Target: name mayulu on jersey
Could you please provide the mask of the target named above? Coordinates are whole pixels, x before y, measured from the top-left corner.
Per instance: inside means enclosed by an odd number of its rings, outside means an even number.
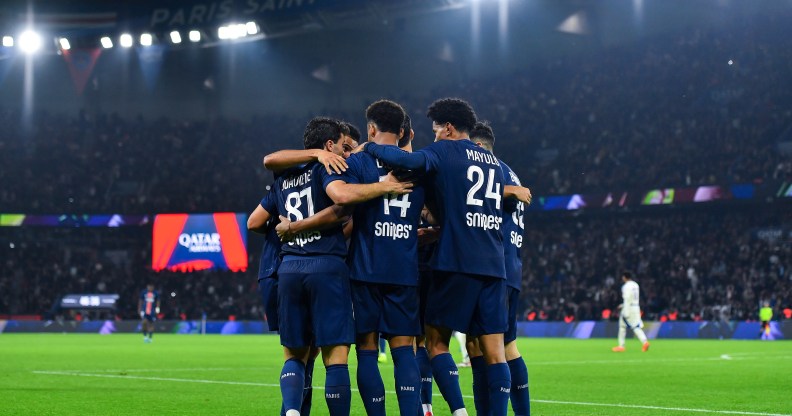
[[[501,199],[500,184],[494,183],[494,170],[490,169],[489,175],[485,175],[484,171],[479,167],[474,165],[468,168],[467,176],[474,184],[468,193],[467,201],[468,205],[479,206],[483,206],[483,201],[474,196],[479,189],[484,186],[485,178],[487,178],[486,190],[485,197],[494,199],[496,202],[496,207],[500,208]],[[466,226],[490,230],[500,230],[503,221],[502,217],[496,215],[471,212],[465,212]],[[489,153],[481,152],[471,149],[466,149],[466,155],[468,159],[478,162],[485,163],[500,167],[500,163],[496,157]]]

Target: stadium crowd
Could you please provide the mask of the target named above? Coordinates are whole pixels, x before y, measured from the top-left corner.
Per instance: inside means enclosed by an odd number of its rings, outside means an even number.
[[[666,318],[685,320],[755,320],[760,300],[769,300],[778,311],[792,306],[792,238],[788,231],[775,240],[759,238],[759,230],[777,228],[792,221],[790,210],[781,207],[747,207],[737,212],[715,209],[675,212],[659,209],[637,214],[610,213],[605,215],[526,217],[526,243],[523,248],[524,276],[520,310],[525,320],[593,320],[614,318],[604,311],[614,311],[621,301],[619,273],[626,268],[633,269],[642,291],[642,309],[646,320]],[[47,317],[62,314],[68,318],[74,316],[55,307],[60,296],[69,293],[117,293],[122,296],[115,316],[128,319],[136,318],[137,297],[147,282],[156,282],[162,295],[162,312],[167,319],[199,319],[204,312],[209,319],[262,319],[263,313],[256,292],[259,238],[251,237],[250,268],[244,273],[205,271],[186,274],[168,272],[154,273],[149,268],[150,247],[148,231],[128,231],[91,229],[1,228],[0,304],[5,314],[35,314]],[[8,241],[16,241],[11,249]]]
[[[477,79],[396,98],[412,115],[419,145],[426,144],[431,129],[424,113],[432,97],[460,95],[474,105],[480,117],[491,121],[498,138],[497,155],[526,155],[522,160],[504,157],[537,195],[543,195],[708,184],[740,183],[771,179],[792,180],[792,161],[777,149],[779,139],[792,125],[792,81],[786,74],[792,71],[792,50],[786,37],[777,35],[787,21],[779,17],[766,22],[760,34],[750,30],[751,25],[738,22],[727,31],[690,31],[672,38],[660,37],[598,52],[596,59],[580,55],[544,62],[520,72],[488,79]],[[4,209],[31,213],[90,212],[142,213],[180,211],[247,210],[263,190],[243,185],[270,181],[260,164],[261,156],[279,148],[300,146],[301,129],[308,117],[269,113],[246,121],[219,118],[209,121],[148,120],[82,113],[75,117],[37,113],[30,133],[20,127],[21,114],[11,109],[0,109],[0,182],[0,203]],[[346,114],[334,110],[327,113],[360,124],[362,111],[347,110]]]
[[[429,93],[394,98],[411,112],[419,146],[427,142],[430,130],[423,112],[431,97],[457,95],[470,100],[481,117],[491,121],[498,140],[494,149],[537,195],[792,179],[792,158],[778,150],[778,140],[792,126],[792,49],[787,38],[777,35],[787,22],[781,16],[766,23],[760,35],[737,23],[729,32],[696,31],[672,38],[654,38],[605,51],[594,60],[582,55],[540,63],[524,72],[437,88]],[[19,111],[0,108],[0,211],[30,213],[133,213],[252,211],[271,179],[260,164],[262,155],[284,147],[299,147],[305,116],[267,114],[244,121],[219,118],[209,121],[148,120],[103,114],[58,115],[35,113],[32,132],[21,127]],[[618,272],[626,267],[634,269],[644,295],[644,312],[649,320],[671,315],[680,319],[754,319],[759,300],[774,300],[779,308],[792,299],[792,244],[789,240],[769,241],[756,238],[754,228],[789,224],[789,210],[754,206],[763,213],[657,211],[650,214],[623,214],[527,217],[522,304],[526,319],[599,319],[620,302]],[[74,229],[0,229],[0,314],[60,314],[53,305],[60,295],[79,292],[119,293],[123,298],[117,316],[135,318],[135,298],[148,281],[156,280],[163,295],[163,312],[167,318],[224,318],[257,319],[263,316],[254,290],[258,253],[251,248],[251,268],[244,274],[210,271],[186,275],[150,272],[148,234],[129,236],[123,248],[108,234],[87,238],[76,247],[62,243]],[[328,114],[359,123],[362,114]]]

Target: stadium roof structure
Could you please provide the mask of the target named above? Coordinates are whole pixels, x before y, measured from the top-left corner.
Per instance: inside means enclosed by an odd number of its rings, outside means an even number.
[[[471,0],[218,0],[207,2],[191,0],[123,0],[119,1],[79,0],[66,2],[55,0],[43,0],[32,2],[21,0],[8,0],[0,3],[0,35],[16,34],[30,28],[50,38],[67,37],[79,46],[99,46],[100,36],[117,36],[122,33],[152,33],[156,40],[165,41],[170,31],[198,30],[202,32],[202,46],[212,46],[219,41],[218,28],[227,24],[254,22],[260,29],[260,38],[271,38],[312,32],[328,28],[338,28],[363,20],[376,21],[386,24],[394,24],[400,19],[416,15],[469,7]]]

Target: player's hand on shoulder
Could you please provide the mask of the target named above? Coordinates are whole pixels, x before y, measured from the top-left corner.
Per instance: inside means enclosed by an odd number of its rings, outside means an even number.
[[[336,154],[328,151],[323,150],[318,153],[317,157],[317,161],[325,166],[328,174],[336,173],[341,174],[347,170],[348,166],[346,162],[343,157]]]
[[[361,152],[365,151],[365,149],[366,145],[370,142],[366,142],[362,144],[361,144],[350,152],[352,154],[360,153]]]
[[[400,195],[412,192],[412,188],[414,184],[411,182],[401,182],[391,173],[390,173],[384,177],[380,183],[384,186],[387,193]]]
[[[532,201],[532,194],[529,188],[520,186],[515,186],[515,198],[520,201],[526,204],[526,205],[530,205]]]
[[[294,236],[291,230],[291,222],[288,217],[280,216],[280,223],[274,228],[277,234],[281,241],[286,242],[291,241]]]

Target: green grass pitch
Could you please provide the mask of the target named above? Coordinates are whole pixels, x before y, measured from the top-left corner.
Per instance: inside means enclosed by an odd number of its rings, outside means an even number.
[[[70,334],[2,334],[0,338],[0,415],[277,415],[280,405],[280,394],[277,386],[282,360],[281,349],[276,336],[197,336],[156,334],[154,344],[144,344],[140,335],[116,334],[107,336]],[[649,353],[642,353],[637,341],[629,338],[627,352],[619,354],[610,352],[614,340],[535,339],[520,338],[519,343],[529,369],[533,415],[685,415],[718,414],[741,415],[792,415],[792,342],[676,340],[653,340]],[[379,365],[386,384],[388,415],[398,415],[391,362]],[[470,368],[461,368],[460,380],[470,414],[475,414],[472,401]],[[321,389],[314,392],[313,415],[327,415]],[[437,416],[450,414],[435,385],[434,409]],[[365,414],[358,393],[353,391],[352,415]],[[324,371],[320,364],[315,373],[315,386],[323,387]],[[350,369],[353,388],[355,384],[355,362],[351,358]]]

